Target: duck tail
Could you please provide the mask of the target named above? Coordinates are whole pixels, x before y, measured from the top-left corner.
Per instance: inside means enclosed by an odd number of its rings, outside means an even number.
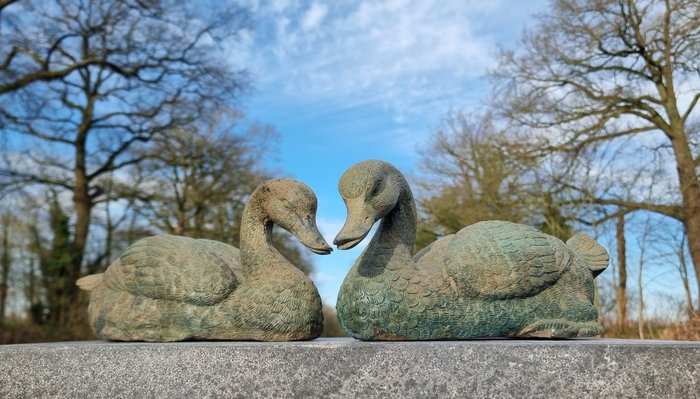
[[[103,273],[95,274],[86,276],[81,278],[76,281],[76,285],[80,288],[87,291],[91,291],[95,289],[98,285],[102,283],[103,277]]]
[[[607,267],[609,263],[609,255],[605,248],[588,235],[583,233],[578,233],[567,241],[566,245],[585,261],[594,278],[604,271]]]

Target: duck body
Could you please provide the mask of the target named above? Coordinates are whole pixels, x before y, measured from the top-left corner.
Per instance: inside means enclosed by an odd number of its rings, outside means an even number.
[[[368,246],[347,275],[341,287],[337,303],[338,316],[342,325],[351,336],[365,340],[401,340],[462,339],[483,337],[568,337],[597,335],[602,332],[593,303],[593,277],[607,266],[607,252],[586,235],[576,235],[566,244],[529,226],[500,221],[481,222],[467,227],[432,244],[412,257],[411,250],[415,241],[415,204],[407,183],[395,168],[380,161],[367,161],[356,166],[362,173],[351,172],[349,177],[359,180],[378,179],[389,179],[397,182],[379,184],[385,189],[400,188],[394,206],[385,213],[375,202],[372,207],[379,212],[369,220],[382,219],[379,229]],[[353,202],[358,187],[344,187],[341,178],[341,192],[348,196],[348,221],[335,240],[341,249],[348,243],[354,246],[359,230],[355,227],[368,217],[355,204],[369,200]],[[373,185],[368,182],[357,186]]]
[[[96,335],[102,339],[125,341],[179,341],[188,339],[284,341],[314,339],[322,333],[321,301],[317,290],[308,277],[290,263],[271,244],[272,221],[263,208],[268,186],[280,186],[279,182],[263,184],[252,195],[243,217],[240,249],[216,241],[166,235],[145,238],[134,243],[102,274],[88,276],[78,281],[78,285],[90,292],[89,321]],[[294,220],[284,222],[302,242],[317,253],[329,253],[330,249],[318,232],[312,219],[305,214],[303,223]],[[288,185],[295,187],[302,183],[281,181],[282,189]],[[315,196],[311,208],[315,213]],[[305,195],[311,190],[304,187]]]

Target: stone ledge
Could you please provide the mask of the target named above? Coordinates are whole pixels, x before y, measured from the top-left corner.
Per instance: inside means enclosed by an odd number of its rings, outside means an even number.
[[[553,341],[537,340],[494,340],[407,342],[362,342],[350,339],[320,339],[315,341],[284,343],[223,342],[196,342],[161,344],[135,343],[81,342],[0,346],[0,398],[72,397],[131,398],[274,397],[373,398],[481,397],[485,398],[518,397],[638,398],[643,397],[696,398],[700,395],[700,343],[687,342],[585,339]]]

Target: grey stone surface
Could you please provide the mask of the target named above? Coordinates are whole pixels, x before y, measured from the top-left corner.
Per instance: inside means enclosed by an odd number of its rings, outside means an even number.
[[[402,342],[363,342],[350,339],[321,339],[316,341],[271,343],[234,342],[131,343],[83,342],[0,346],[0,398],[66,397],[71,398],[156,398],[255,397],[394,398],[467,397],[492,398],[642,398],[647,397],[700,398],[700,343],[685,342],[582,339],[560,341],[542,340],[490,340]]]

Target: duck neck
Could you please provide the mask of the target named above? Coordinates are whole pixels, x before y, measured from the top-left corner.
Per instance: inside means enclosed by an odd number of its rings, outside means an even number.
[[[265,211],[260,201],[256,201],[256,198],[251,197],[248,204],[243,211],[240,233],[241,264],[245,274],[251,274],[257,272],[268,266],[271,266],[276,262],[272,261],[281,256],[272,243],[272,233],[273,223]]]
[[[401,263],[405,262],[406,258],[411,259],[411,255],[415,244],[416,236],[417,218],[414,198],[407,182],[404,180],[400,190],[400,194],[396,205],[381,221],[377,232],[373,238],[367,250],[372,252],[374,257],[379,254],[384,254],[387,263],[391,260],[401,257]]]

